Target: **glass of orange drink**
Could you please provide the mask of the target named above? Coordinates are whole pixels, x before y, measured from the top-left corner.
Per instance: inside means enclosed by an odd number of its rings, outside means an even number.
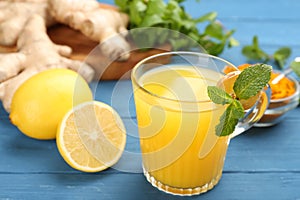
[[[214,104],[209,98],[207,92],[207,86],[217,85],[218,81],[224,77],[223,69],[229,66],[237,70],[234,65],[220,58],[205,54],[193,52],[168,52],[149,57],[143,60],[136,65],[132,71],[131,77],[133,85],[134,96],[142,157],[144,173],[147,179],[152,185],[165,192],[184,196],[203,193],[213,188],[219,181],[221,177],[226,153],[230,139],[251,127],[255,122],[259,120],[267,106],[268,102],[267,96],[265,92],[258,99],[253,108],[246,110],[245,118],[240,121],[236,127],[234,133],[229,136],[218,137],[215,132],[215,127],[219,123],[219,119],[225,110],[227,106]]]

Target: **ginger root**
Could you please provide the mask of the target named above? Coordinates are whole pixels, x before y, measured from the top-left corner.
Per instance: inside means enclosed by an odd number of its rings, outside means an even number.
[[[103,54],[113,60],[125,60],[129,58],[130,45],[126,40],[128,19],[127,15],[119,12],[115,9],[101,8],[99,3],[95,0],[4,0],[0,0],[0,45],[9,46],[16,46],[18,52],[10,53],[0,54],[0,98],[6,111],[10,113],[10,106],[13,95],[17,89],[21,84],[32,76],[44,70],[51,68],[68,68],[78,72],[89,82],[93,79],[95,72],[90,66],[80,61],[68,59],[72,51],[70,47],[61,45],[56,45],[50,40],[47,34],[47,27],[59,22],[81,32],[92,40],[100,43],[99,46]]]
[[[119,60],[127,60],[129,57],[130,46],[126,40],[125,37],[127,33],[128,15],[119,12],[115,9],[101,8],[96,0],[67,0],[49,0],[49,10],[53,17],[59,22],[69,26],[74,29],[80,31],[92,40],[100,43],[100,47],[104,55],[108,57],[112,60],[118,59]]]
[[[8,0],[6,1],[0,1],[0,45],[11,46],[15,45],[18,38],[23,29],[24,26],[31,15],[36,14],[40,15],[46,22],[46,26],[50,26],[56,23],[53,17],[49,14],[48,9],[48,0]]]
[[[0,45],[9,46],[14,46],[25,24],[32,14],[38,14],[45,20],[47,27],[59,22],[69,26],[74,29],[80,31],[92,40],[100,43],[99,46],[105,56],[109,57],[112,60],[127,60],[129,57],[130,46],[125,38],[128,32],[127,27],[129,19],[126,14],[118,12],[118,10],[112,6],[101,7],[99,3],[95,0],[15,0],[10,0],[2,1],[0,0]]]
[[[6,111],[10,112],[11,101],[14,93],[20,85],[32,76],[44,70],[51,68],[68,68],[76,71],[84,77],[87,81],[91,81],[94,75],[94,70],[89,66],[79,61],[71,60],[65,57],[71,55],[71,50],[68,46],[56,45],[50,40],[46,32],[46,25],[42,16],[34,14],[30,17],[26,23],[17,41],[17,48],[19,51],[15,53],[1,54],[0,57],[0,98]]]

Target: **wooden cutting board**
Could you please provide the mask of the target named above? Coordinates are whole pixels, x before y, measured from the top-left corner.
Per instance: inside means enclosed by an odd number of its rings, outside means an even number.
[[[64,25],[58,24],[48,29],[48,36],[52,39],[54,43],[66,45],[70,46],[73,50],[72,54],[70,57],[71,59],[80,60],[85,62],[90,65],[94,68],[96,73],[95,78],[97,80],[109,80],[126,79],[130,78],[130,72],[133,67],[142,59],[155,54],[160,53],[171,50],[170,45],[165,45],[158,48],[150,50],[143,52],[137,50],[130,52],[130,58],[126,61],[121,62],[117,61],[112,61],[110,60],[102,54],[98,47],[97,49],[98,43],[91,40],[79,32],[72,29]],[[0,53],[7,53],[16,51],[16,47],[8,47],[0,46]]]

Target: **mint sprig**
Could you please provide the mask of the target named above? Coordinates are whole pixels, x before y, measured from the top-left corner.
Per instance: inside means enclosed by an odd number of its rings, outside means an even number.
[[[259,44],[259,41],[257,36],[254,36],[252,40],[252,44],[248,45],[245,45],[242,49],[242,54],[250,60],[260,61],[263,62],[267,62],[270,58],[270,56],[263,50],[261,48]]]
[[[223,105],[228,104],[228,105],[224,113],[221,115],[219,124],[215,127],[216,135],[219,136],[227,136],[231,134],[234,130],[240,119],[244,117],[245,112],[243,106],[239,100],[244,99],[248,99],[251,97],[256,95],[259,91],[263,89],[270,80],[272,67],[270,65],[262,64],[256,64],[250,66],[241,72],[234,84],[234,88],[235,96],[233,97],[227,93],[222,89],[216,86],[208,86],[207,88],[208,96],[214,103]]]
[[[291,49],[288,47],[281,47],[274,52],[273,54],[269,54],[264,51],[260,46],[259,41],[257,36],[254,36],[252,40],[252,44],[248,45],[245,45],[242,49],[242,53],[248,60],[253,61],[267,63],[270,61],[274,61],[274,63],[276,63],[280,69],[283,69],[284,65],[285,65],[288,58],[290,57],[291,53]]]
[[[159,27],[154,33],[147,30],[143,32],[142,37],[140,31],[132,31],[131,36],[133,40],[138,47],[143,48],[146,46],[151,47],[167,43],[171,44],[174,50],[180,50],[200,45],[210,54],[217,55],[223,52],[226,47],[238,46],[238,41],[232,37],[234,30],[226,30],[222,24],[217,19],[217,12],[210,12],[196,18],[189,15],[184,8],[184,2],[187,0],[171,0],[167,1],[161,0],[115,0],[115,4],[119,7],[122,12],[128,14],[129,18],[129,29],[143,28],[148,27]],[[170,34],[166,36],[166,31],[161,31],[158,29],[160,28],[170,29],[175,31],[167,33]],[[190,38],[188,41],[186,37],[180,36],[179,32]],[[199,29],[199,24],[203,24],[203,28]],[[141,40],[144,42],[140,44]]]

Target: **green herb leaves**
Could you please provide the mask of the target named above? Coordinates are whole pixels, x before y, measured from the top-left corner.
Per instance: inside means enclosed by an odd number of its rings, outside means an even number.
[[[219,124],[216,127],[216,135],[219,136],[225,136],[229,135],[234,132],[235,127],[240,119],[244,117],[244,110],[240,102],[234,99],[231,104],[230,104],[222,115],[221,115]]]
[[[290,66],[297,76],[300,77],[300,61],[295,61],[291,62]]]
[[[254,36],[251,45],[247,45],[243,47],[242,52],[242,54],[250,60],[258,61],[266,63],[267,62],[271,60],[275,61],[281,69],[282,69],[285,64],[291,53],[291,49],[288,47],[282,47],[277,50],[271,55],[267,54],[266,52],[262,50],[259,44],[258,37],[256,36]]]
[[[213,86],[208,86],[207,91],[208,89],[208,94],[210,98],[214,103],[219,104],[225,105],[226,104],[230,104],[220,118],[220,122],[216,127],[216,134],[219,136],[225,136],[231,134],[234,130],[234,129],[240,118],[244,117],[244,110],[240,102],[236,100],[233,98],[223,90],[220,88]]]
[[[259,60],[265,62],[269,60],[269,55],[260,48],[258,38],[257,36],[254,36],[251,45],[247,45],[243,47],[242,52],[242,54],[248,58],[250,60],[254,60],[258,61]]]
[[[281,69],[283,68],[285,64],[287,59],[290,57],[291,53],[291,49],[288,47],[282,47],[275,51],[275,53],[273,55],[274,60],[278,63],[278,64]]]
[[[197,18],[191,17],[185,10],[183,4],[186,0],[171,0],[167,1],[161,0],[115,0],[115,4],[119,7],[121,11],[126,13],[129,15],[130,23],[129,29],[152,27],[166,28],[183,34],[189,37],[191,41],[187,41],[187,37],[181,37],[177,34],[173,34],[170,36],[166,37],[165,34],[159,31],[151,34],[142,33],[147,36],[142,37],[146,39],[152,43],[147,43],[148,46],[153,47],[166,43],[170,43],[173,47],[174,50],[179,50],[200,44],[209,54],[217,55],[221,53],[227,45],[229,47],[238,45],[238,42],[231,35],[235,32],[232,30],[227,31],[220,22],[216,20],[217,14],[216,12],[211,12]],[[204,23],[203,30],[201,32],[198,27],[200,23]],[[139,36],[133,36],[133,40],[140,40]],[[139,44],[146,44],[144,43],[136,42]]]
[[[220,88],[215,86],[208,86],[207,91],[210,98],[214,103],[223,105],[228,104],[227,108],[220,118],[220,122],[216,127],[216,135],[221,136],[225,136],[229,135],[234,131],[235,127],[240,119],[244,117],[244,110],[243,106],[239,100],[244,99],[246,100],[255,95],[270,81],[272,67],[268,65],[262,64],[256,64],[250,66],[242,71],[239,75],[234,83],[233,90],[234,88],[235,97],[233,97],[228,94]]]
[[[217,104],[221,104],[223,105],[232,103],[233,99],[232,97],[223,90],[220,88],[213,86],[208,86],[208,95],[213,102]]]
[[[268,65],[262,64],[255,64],[250,67],[246,68],[238,77],[234,84],[233,88],[236,95],[239,99],[248,99],[253,96],[254,96],[267,84],[270,79],[272,67]]]

